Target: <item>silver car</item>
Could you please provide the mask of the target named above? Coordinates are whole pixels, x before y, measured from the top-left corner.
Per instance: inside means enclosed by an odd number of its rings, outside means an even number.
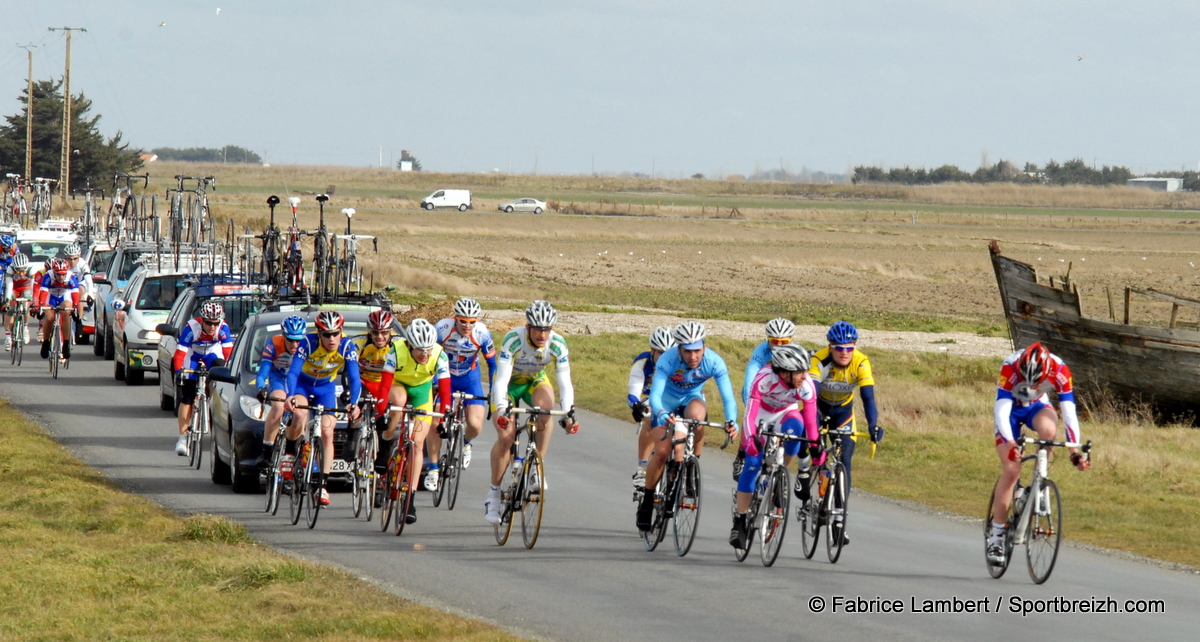
[[[512,201],[500,204],[498,210],[508,213],[519,212],[532,212],[536,214],[542,214],[546,208],[546,202],[533,198],[519,198]]]

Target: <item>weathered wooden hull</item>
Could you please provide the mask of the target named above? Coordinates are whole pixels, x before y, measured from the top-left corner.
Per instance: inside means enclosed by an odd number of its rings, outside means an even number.
[[[1154,403],[1167,415],[1188,411],[1200,416],[1200,331],[1131,325],[1082,316],[1077,288],[1067,291],[1039,283],[1033,266],[1000,255],[997,246],[993,245],[991,256],[1014,346],[1018,349],[1038,340],[1067,362],[1073,372],[1076,386],[1085,392],[1108,391],[1120,399],[1140,399]]]

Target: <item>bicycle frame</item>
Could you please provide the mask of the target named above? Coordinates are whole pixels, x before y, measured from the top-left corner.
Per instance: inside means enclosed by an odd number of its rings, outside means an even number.
[[[1054,447],[1080,448],[1086,453],[1090,452],[1091,442],[1084,444],[1038,439],[1025,439],[1023,436],[1016,441],[1022,450],[1026,444],[1038,445],[1038,449],[1034,455],[1022,455],[1021,462],[1036,461],[1030,482],[1020,503],[1016,527],[1012,542],[1013,546],[1025,545],[1030,520],[1034,514],[1044,515],[1048,513],[1048,507],[1044,506],[1045,498],[1042,491],[1045,483],[1048,479],[1049,450]],[[1034,501],[1029,501],[1030,497],[1034,497]]]

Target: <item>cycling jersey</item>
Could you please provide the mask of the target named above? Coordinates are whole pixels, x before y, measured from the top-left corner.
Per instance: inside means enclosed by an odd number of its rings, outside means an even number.
[[[78,309],[80,296],[78,281],[73,273],[68,273],[66,280],[61,281],[51,272],[43,275],[40,282],[40,286],[37,290],[38,307],[59,307],[69,296],[74,307]]]
[[[627,393],[627,399],[630,409],[648,397],[653,379],[655,365],[650,351],[646,351],[635,357],[630,370]]]
[[[16,254],[19,253],[19,244],[14,243],[14,245],[10,247],[8,251],[4,251],[0,250],[0,273],[6,273]]]
[[[408,389],[416,388],[431,384],[436,381],[440,412],[446,412],[449,406],[451,391],[447,356],[440,345],[435,345],[431,348],[428,359],[425,364],[417,363],[405,339],[394,339],[393,344],[397,359],[395,379]]]
[[[757,346],[756,346],[751,355],[744,373],[744,379],[742,391],[743,405],[749,404],[751,389],[751,385],[758,373],[771,359],[771,346],[769,341],[765,340]]]
[[[792,388],[768,366],[763,366],[753,378],[750,390],[750,401],[746,408],[744,419],[744,442],[750,443],[757,431],[760,419],[766,424],[780,423],[785,416],[793,412],[799,413],[803,422],[807,438],[814,441],[818,438],[818,427],[816,417],[817,391],[811,378],[806,378],[800,386]],[[800,442],[793,442],[797,450]]]
[[[1048,379],[1039,387],[1035,388],[1024,382],[1014,365],[1024,353],[1024,348],[1010,355],[1002,364],[994,409],[995,432],[997,443],[1015,441],[1014,433],[1022,422],[1031,427],[1031,421],[1041,407],[1051,407],[1047,392],[1053,390],[1057,395],[1068,442],[1080,443],[1080,432],[1073,392],[1073,379],[1069,368],[1061,358],[1051,353]]]
[[[173,370],[177,372],[184,368],[196,369],[202,361],[208,369],[218,359],[229,360],[232,351],[233,341],[229,326],[223,321],[213,334],[205,332],[200,318],[195,318],[188,321],[180,333],[176,350],[173,356]],[[186,379],[196,379],[196,374],[187,374]]]
[[[81,295],[91,298],[94,294],[94,286],[90,267],[82,256],[75,260],[74,265],[70,268],[76,277],[81,289]],[[69,263],[71,259],[67,259]]]
[[[843,417],[848,416],[851,423],[853,419],[853,403],[854,391],[857,386],[863,402],[868,426],[874,428],[877,424],[878,412],[874,397],[874,381],[869,358],[860,350],[855,350],[849,364],[845,367],[838,366],[834,361],[830,348],[826,346],[815,353],[812,357],[809,375],[816,380],[818,391],[818,406],[822,414],[835,417],[839,425],[844,423]]]
[[[386,409],[395,373],[397,362],[397,352],[394,344],[390,339],[383,348],[376,347],[367,333],[354,338],[354,342],[359,354],[358,364],[362,383],[376,401],[376,413],[381,413]]]
[[[258,374],[256,378],[256,388],[261,389],[268,388],[268,382],[271,390],[280,389],[286,389],[286,379],[294,353],[287,351],[284,335],[276,335],[268,340],[264,346],[260,359]]]
[[[19,273],[12,269],[11,265],[4,271],[4,285],[3,300],[10,301],[16,298],[32,298],[32,286],[34,278],[28,270],[23,273]]]
[[[489,367],[489,380],[494,379],[496,350],[490,331],[483,322],[476,322],[467,337],[457,332],[455,318],[445,318],[436,323],[437,339],[446,352],[449,362],[449,372],[452,377],[459,377],[479,367],[478,357],[481,352]]]
[[[560,391],[560,408],[571,409],[574,403],[574,393],[571,380],[567,346],[564,338],[552,330],[546,345],[539,349],[528,341],[526,326],[520,326],[508,332],[502,340],[497,361],[497,373],[492,386],[492,403],[501,412],[510,406],[510,388],[524,386],[531,392],[536,386],[529,385],[535,382],[540,383],[544,379],[546,366],[553,362]]]
[[[358,362],[357,348],[351,339],[344,336],[340,337],[337,347],[330,352],[325,349],[316,333],[310,333],[301,340],[289,366],[287,378],[287,389],[289,394],[301,394],[306,391],[332,389],[338,376],[345,373],[350,389],[350,404],[357,404],[361,391],[361,383]],[[332,409],[336,403],[328,403],[327,394],[322,396],[322,405]]]
[[[695,368],[689,368],[684,364],[678,348],[664,352],[657,361],[649,395],[654,425],[663,425],[667,416],[679,407],[679,402],[697,398],[703,399],[701,392],[704,385],[709,379],[715,379],[722,399],[726,421],[736,423],[737,407],[726,364],[722,358],[712,349],[706,349],[699,365]],[[673,402],[667,404],[665,400]]]

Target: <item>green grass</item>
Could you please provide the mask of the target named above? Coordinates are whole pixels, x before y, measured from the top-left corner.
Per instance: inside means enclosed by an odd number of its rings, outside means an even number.
[[[873,350],[869,352],[877,384],[877,398],[886,434],[875,459],[868,459],[865,449],[855,457],[854,478],[856,487],[888,497],[912,501],[937,509],[981,518],[999,470],[992,437],[992,406],[1000,359],[971,359],[931,353],[910,353]],[[1155,425],[1118,412],[1086,418],[1081,428],[1085,439],[1095,441],[1092,470],[1078,473],[1062,455],[1050,471],[1063,495],[1065,538],[1193,566],[1200,566],[1200,478],[1200,430],[1180,425]],[[578,405],[629,422],[625,387],[631,358],[647,348],[645,336],[622,334],[568,337]],[[739,401],[744,366],[756,342],[713,338],[708,344],[725,358]],[[723,417],[719,396],[711,383],[706,390],[710,417]],[[630,461],[636,447],[630,428]],[[709,434],[708,443],[720,445],[720,440]]]
[[[344,572],[284,556],[252,541],[241,525],[209,514],[181,518],[140,497],[121,492],[73,457],[9,405],[0,400],[0,468],[6,483],[0,502],[0,547],[5,553],[0,570],[0,640],[195,639],[340,639],[505,640],[513,638],[490,626],[403,601]]]

